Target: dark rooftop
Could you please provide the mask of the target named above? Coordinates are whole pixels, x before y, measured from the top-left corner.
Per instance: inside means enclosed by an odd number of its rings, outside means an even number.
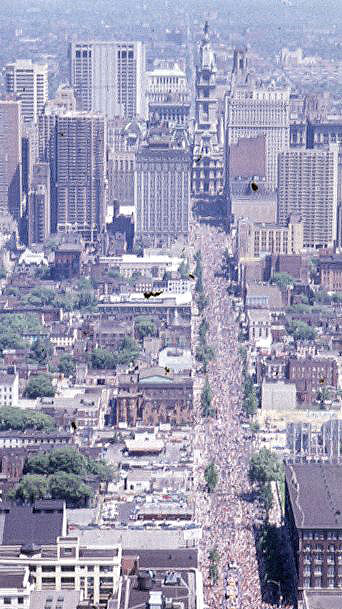
[[[55,544],[57,537],[63,534],[63,501],[38,501],[33,505],[19,505],[8,503],[2,503],[0,506],[0,545]],[[48,512],[40,511],[42,510],[49,510]]]
[[[287,465],[285,469],[287,486],[289,491],[292,508],[297,528],[342,529],[342,465],[338,465],[325,463],[312,463],[308,464],[295,464]]]
[[[142,569],[151,569],[155,568],[159,569],[192,568],[197,568],[198,564],[198,554],[197,550],[191,549],[163,550],[137,550],[123,550],[123,556],[133,556],[131,555],[139,556],[139,567]]]

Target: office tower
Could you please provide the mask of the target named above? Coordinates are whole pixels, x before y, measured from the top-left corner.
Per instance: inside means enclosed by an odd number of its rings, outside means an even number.
[[[146,93],[147,97],[149,121],[156,122],[168,122],[169,126],[182,125],[186,126],[188,124],[190,113],[191,100],[185,72],[181,70],[177,63],[170,66],[156,67],[151,71],[146,73]]]
[[[177,127],[171,133],[161,127],[151,129],[145,143],[141,147],[136,156],[135,191],[135,235],[150,246],[155,247],[169,246],[179,238],[187,239],[189,231],[190,197],[190,157],[189,144],[184,129]]]
[[[106,201],[106,121],[102,114],[82,112],[68,112],[56,115],[51,128],[54,132],[50,138],[56,144],[55,153],[50,149],[50,161],[56,189],[56,225],[57,231],[65,232],[74,231],[82,234],[83,238],[87,240],[93,240],[105,226]]]
[[[19,95],[22,101],[22,112],[25,123],[36,123],[39,115],[43,108],[48,98],[48,64],[36,64],[29,60],[17,60],[16,62],[6,65],[5,72],[5,79],[6,89],[8,93],[15,93]]]
[[[22,211],[22,146],[21,137],[22,133],[21,100],[15,96],[7,95],[0,98],[0,213],[5,214],[10,213],[17,220],[21,219]]]
[[[111,204],[115,201],[123,205],[134,206],[134,180],[136,161],[136,154],[139,148],[139,145],[143,137],[143,130],[137,121],[133,121],[120,128],[120,138],[116,137],[115,142],[116,146],[113,146],[108,152],[108,199]]]
[[[195,196],[216,196],[223,193],[223,148],[219,136],[220,132],[218,116],[218,102],[216,96],[216,63],[209,37],[208,23],[206,22],[200,49],[200,61],[196,71],[195,127],[192,166],[192,191]]]
[[[303,224],[301,218],[298,214],[292,214],[288,219],[286,226],[267,223],[254,222],[246,218],[242,218],[237,221],[237,229],[236,240],[238,256],[242,258],[252,259],[266,254],[291,255],[301,254],[303,249]]]
[[[77,110],[101,112],[109,119],[119,116],[123,116],[129,119],[136,117],[146,118],[145,87],[145,45],[141,42],[80,41],[70,43],[69,51],[70,71],[70,81],[76,93]]]
[[[33,243],[43,243],[50,236],[50,168],[48,163],[41,162],[33,164],[31,187],[28,199],[28,243],[29,247]]]
[[[229,149],[233,144],[237,144],[241,138],[256,138],[261,135],[265,137],[266,145],[266,175],[265,186],[267,190],[274,191],[277,186],[277,169],[278,153],[289,148],[290,126],[289,112],[290,102],[290,89],[277,87],[273,81],[269,83],[257,83],[253,77],[247,73],[247,61],[246,50],[242,49],[235,50],[231,86],[225,97],[225,166],[226,186],[227,190],[229,186]]]
[[[307,150],[293,149],[279,154],[278,180],[278,219],[280,224],[285,225],[288,217],[291,213],[300,213],[304,226],[304,248],[317,248],[333,246],[336,238],[337,194],[337,174],[338,152],[336,146],[332,145],[328,150]]]
[[[33,166],[38,158],[38,125],[33,123],[29,124],[23,124],[22,139],[22,183],[23,195],[27,203],[32,176]]]

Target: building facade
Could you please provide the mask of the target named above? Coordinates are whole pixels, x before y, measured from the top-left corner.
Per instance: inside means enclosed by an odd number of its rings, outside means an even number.
[[[179,128],[171,133],[160,128],[155,128],[150,130],[147,140],[136,155],[135,190],[135,231],[136,237],[140,238],[150,247],[169,247],[176,239],[181,238],[186,241],[189,233],[190,209],[190,158],[189,143],[183,129]]]
[[[192,191],[195,196],[215,196],[223,194],[223,150],[221,126],[218,114],[218,100],[216,94],[216,78],[217,70],[215,56],[210,43],[208,23],[206,22],[200,49],[200,60],[196,70],[195,96],[195,127],[192,160]]]
[[[8,95],[0,98],[0,212],[5,214],[10,213],[16,220],[20,219],[22,212],[22,145],[21,141],[22,131],[22,125],[21,100],[15,96]]]
[[[37,123],[39,114],[42,112],[44,106],[48,99],[48,64],[36,64],[29,60],[17,60],[15,63],[7,64],[5,68],[5,84],[7,93],[15,93],[20,96],[22,103],[22,112],[23,118],[26,123]]]
[[[338,153],[336,146],[331,146],[329,150],[290,150],[279,153],[278,184],[278,222],[285,226],[290,213],[299,213],[302,218],[304,229],[304,248],[312,248],[331,247],[335,243],[337,231],[337,171]]]
[[[141,42],[130,42],[96,41],[73,41],[69,48],[70,74],[70,82],[76,93],[77,110],[83,111],[102,112],[108,119],[112,119],[116,116],[123,116],[130,120],[136,117],[146,118],[145,87],[145,45]]]
[[[55,155],[52,160],[56,191],[56,220],[57,230],[63,232],[73,231],[81,234],[86,241],[93,240],[101,231],[105,224],[107,200],[106,165],[106,123],[104,117],[99,114],[83,112],[67,112],[56,116],[54,123],[55,133],[53,137],[56,143]]]
[[[284,226],[253,222],[247,219],[242,219],[238,220],[237,229],[237,252],[240,258],[251,258],[258,257],[263,254],[300,254],[303,249],[303,226],[300,216],[293,214],[289,219],[286,228]]]
[[[229,182],[229,150],[232,145],[237,144],[241,138],[256,138],[260,136],[265,136],[266,171],[265,186],[267,190],[274,191],[277,186],[278,153],[289,148],[290,128],[290,88],[278,88],[274,82],[266,83],[257,83],[247,71],[247,53],[245,49],[235,49],[231,87],[225,97],[225,177]]]
[[[43,243],[49,237],[51,228],[50,208],[51,204],[50,187],[50,167],[48,163],[40,162],[33,165],[31,188],[29,193],[28,204],[28,243],[29,247],[33,243]]]
[[[335,359],[329,358],[320,359],[316,358],[290,358],[288,369],[288,377],[289,381],[295,383],[297,391],[298,400],[303,403],[311,404],[318,399],[319,392],[325,387],[337,388],[338,384],[338,369]]]
[[[289,533],[290,545],[295,564],[294,584],[297,590],[298,600],[302,601],[304,591],[314,589],[322,595],[326,592],[342,588],[342,525],[340,507],[341,494],[342,466],[325,463],[306,463],[304,464],[288,464],[285,468],[285,523]],[[332,606],[327,602],[324,606]]]

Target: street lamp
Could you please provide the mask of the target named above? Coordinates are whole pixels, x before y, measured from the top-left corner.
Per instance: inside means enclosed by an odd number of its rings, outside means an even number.
[[[283,596],[282,598],[281,589],[281,585],[279,581],[274,580],[270,579],[269,581],[268,579],[266,583],[272,583],[278,586],[279,602],[278,606],[281,607]]]

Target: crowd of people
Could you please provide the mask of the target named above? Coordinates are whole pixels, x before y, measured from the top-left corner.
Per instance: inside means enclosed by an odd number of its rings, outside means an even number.
[[[248,466],[252,450],[251,442],[241,426],[245,421],[242,409],[242,391],[243,379],[242,360],[239,354],[238,330],[227,291],[227,282],[220,275],[223,251],[227,246],[229,237],[221,230],[207,225],[193,224],[191,242],[194,251],[201,251],[203,282],[208,302],[203,314],[209,324],[208,341],[215,351],[215,358],[208,366],[208,378],[212,393],[212,406],[216,411],[216,417],[203,417],[200,400],[200,385],[195,393],[196,442],[195,449],[196,520],[202,525],[203,533],[199,554],[200,568],[203,574],[205,601],[210,609],[229,606],[225,601],[224,574],[229,564],[235,563],[240,573],[240,600],[237,605],[243,609],[263,609],[277,606],[262,601],[253,524],[261,516],[259,504],[245,501],[244,496],[252,491],[248,476]],[[208,463],[214,463],[218,474],[218,482],[213,492],[206,493],[204,475]],[[217,561],[217,580],[211,577],[209,551],[216,548]],[[195,316],[193,326],[195,344],[201,317]]]

